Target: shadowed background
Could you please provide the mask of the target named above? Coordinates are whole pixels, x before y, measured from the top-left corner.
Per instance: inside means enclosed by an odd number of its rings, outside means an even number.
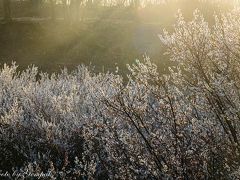
[[[164,48],[161,44],[158,35],[164,29],[171,30],[175,21],[175,15],[180,8],[186,19],[191,19],[193,10],[197,8],[202,12],[210,24],[213,20],[213,14],[231,9],[235,4],[231,1],[207,1],[195,0],[141,1],[137,0],[125,1],[103,1],[91,0],[81,1],[77,0],[67,1],[57,1],[51,0],[47,1],[37,0],[1,0],[0,5],[0,15],[2,18],[0,25],[0,63],[10,63],[15,60],[21,69],[31,64],[37,65],[41,70],[49,72],[54,72],[65,66],[71,69],[80,64],[93,65],[96,71],[114,71],[117,65],[123,74],[126,70],[125,64],[131,63],[136,59],[141,59],[144,54],[148,55],[159,66],[161,71],[171,64],[163,54]]]

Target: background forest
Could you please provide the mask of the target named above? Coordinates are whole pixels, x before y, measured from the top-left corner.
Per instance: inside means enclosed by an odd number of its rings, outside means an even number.
[[[22,67],[26,67],[30,64],[35,64],[44,71],[52,72],[57,71],[64,66],[72,68],[81,63],[94,65],[96,71],[115,70],[115,66],[119,66],[122,72],[126,74],[126,68],[125,64],[133,62],[137,58],[142,59],[143,53],[149,55],[155,63],[159,65],[161,70],[170,65],[170,63],[164,55],[163,57],[164,48],[159,41],[158,34],[162,32],[162,28],[172,31],[176,13],[180,8],[185,18],[192,19],[192,12],[197,8],[201,11],[208,22],[212,23],[214,19],[212,14],[226,11],[233,8],[237,1],[193,0],[148,0],[88,0],[5,0],[1,0],[0,5],[0,18],[2,15],[2,20],[0,24],[0,62],[9,62],[16,61]]]

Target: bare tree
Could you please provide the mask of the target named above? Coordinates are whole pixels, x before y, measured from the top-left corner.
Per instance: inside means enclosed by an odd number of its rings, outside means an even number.
[[[71,14],[71,20],[76,21],[80,20],[79,19],[79,11],[82,0],[71,0],[69,6],[70,6]]]
[[[55,9],[55,4],[56,4],[55,0],[50,0],[51,12],[51,16],[52,20],[56,20]]]
[[[11,5],[10,0],[3,0],[4,15],[4,19],[7,21],[11,20]]]

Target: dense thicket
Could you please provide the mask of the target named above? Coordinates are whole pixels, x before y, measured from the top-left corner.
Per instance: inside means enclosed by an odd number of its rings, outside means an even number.
[[[240,31],[240,10],[235,8],[232,12],[215,17],[215,25],[211,29],[200,13],[196,10],[193,20],[189,22],[185,21],[180,12],[173,33],[165,32],[159,37],[167,47],[170,59],[177,63],[176,67],[170,69],[171,74],[165,75],[159,74],[156,66],[146,57],[143,62],[138,61],[129,67],[128,83],[123,83],[121,75],[110,73],[95,74],[82,65],[74,72],[68,73],[66,69],[59,74],[42,74],[36,79],[37,71],[35,67],[29,68],[20,74],[16,72],[16,65],[6,66],[0,71],[0,153],[0,170],[7,171],[51,172],[52,176],[70,179],[76,177],[80,179],[205,179],[238,179],[240,175],[239,170],[239,154],[240,148],[239,144],[240,120],[239,108],[240,104],[240,63],[239,35]]]

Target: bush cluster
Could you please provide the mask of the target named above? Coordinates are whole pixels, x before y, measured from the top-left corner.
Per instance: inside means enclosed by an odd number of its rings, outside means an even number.
[[[167,47],[167,53],[176,66],[169,69],[170,74],[159,74],[156,65],[152,63],[148,57],[129,66],[128,82],[123,81],[122,76],[116,73],[94,73],[86,67],[80,66],[73,72],[69,73],[65,68],[60,74],[38,73],[37,67],[31,67],[18,74],[16,64],[9,66],[5,65],[0,71],[0,160],[0,169],[4,172],[12,172],[51,173],[51,178],[70,179],[236,179],[240,177],[240,138],[240,40],[240,9],[215,17],[215,25],[210,27],[199,12],[195,11],[193,21],[186,22],[179,11],[173,33],[169,33],[165,31],[160,35],[160,39]]]

